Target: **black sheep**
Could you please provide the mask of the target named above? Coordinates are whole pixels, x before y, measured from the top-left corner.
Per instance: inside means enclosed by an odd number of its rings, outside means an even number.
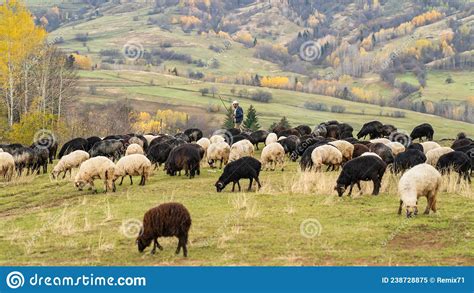
[[[424,152],[424,148],[422,144],[418,143],[411,143],[408,147],[407,149],[415,149],[421,151],[419,152]]]
[[[403,172],[419,164],[425,163],[427,158],[426,157],[424,153],[416,149],[408,149],[403,152],[399,153],[395,158],[394,160],[393,169],[392,167],[394,173],[398,173]]]
[[[196,128],[189,128],[191,129],[186,129],[184,132],[184,134],[188,136],[191,143],[197,141],[203,137],[203,133],[200,129]]]
[[[377,121],[370,121],[372,122],[365,123],[362,127],[360,131],[358,132],[357,137],[359,139],[368,135],[369,135],[370,139],[374,139],[377,138],[382,137],[382,133],[383,125],[381,122]]]
[[[162,135],[160,136],[155,138],[150,142],[149,147],[150,149],[153,145],[157,144],[172,140],[176,139],[172,136],[168,135]]]
[[[353,158],[356,158],[361,156],[362,154],[370,151],[368,147],[362,144],[357,143],[355,144],[354,145]]]
[[[154,244],[152,249],[151,254],[155,253],[157,248],[163,251],[163,247],[158,242],[159,237],[178,237],[178,246],[176,250],[176,254],[180,254],[180,249],[183,248],[183,256],[187,258],[187,249],[188,235],[192,222],[190,214],[184,205],[177,203],[165,203],[147,211],[144,216],[143,225],[136,240],[139,252],[143,252],[145,248],[149,246],[153,240]]]
[[[252,140],[251,141],[256,147],[257,150],[259,150],[259,143],[265,143],[265,141],[269,133],[268,131],[264,130],[258,130],[256,131],[251,133],[250,136]]]
[[[451,146],[452,149],[454,149],[462,147],[467,146],[474,143],[471,139],[467,138],[463,138],[455,140]]]
[[[53,161],[56,157],[56,155],[58,147],[58,143],[55,137],[51,135],[47,135],[42,137],[41,137],[29,147],[33,149],[39,147],[37,148],[42,148],[47,149],[48,153],[48,157],[49,163],[53,163]]]
[[[290,129],[288,129],[281,131],[277,134],[279,138],[280,137],[283,136],[285,137],[289,137],[287,136],[293,135],[299,137],[301,136],[300,132],[296,129],[292,128]]]
[[[182,140],[187,143],[190,143],[191,141],[189,137],[190,136],[185,135],[187,134],[182,133],[178,133],[174,135],[175,138],[181,140]]]
[[[339,129],[339,138],[342,139],[353,138],[353,127],[350,125],[346,123],[342,123],[338,125]]]
[[[378,195],[380,190],[382,179],[387,167],[387,164],[375,156],[363,156],[356,158],[349,161],[345,164],[337,180],[337,184],[335,188],[341,198],[348,186],[350,186],[349,194],[347,195],[351,196],[352,190],[355,183],[361,191],[360,181],[367,181],[371,180],[374,184],[373,195]]]
[[[226,130],[226,136],[228,135],[233,136],[237,135],[241,133],[240,129],[232,128],[230,128]]]
[[[472,145],[468,145],[454,149],[456,151],[460,151],[466,153],[470,159],[471,163],[471,175],[474,171],[474,144],[470,144]]]
[[[304,152],[301,157],[300,164],[301,171],[311,170],[311,169],[313,166],[313,162],[311,156],[312,153],[315,148],[319,146],[327,144],[327,142],[325,141],[319,141],[315,143],[306,148]]]
[[[86,139],[82,138],[75,138],[65,143],[60,150],[58,155],[58,159],[60,159],[65,155],[77,150],[86,150],[88,145],[88,141]]]
[[[380,156],[380,157],[387,165],[393,163],[394,160],[392,151],[389,147],[382,143],[374,143],[376,144],[371,144],[369,147],[370,151],[375,153]]]
[[[294,128],[300,133],[300,136],[309,135],[310,135],[312,131],[310,127],[307,125],[300,125]]]
[[[42,167],[43,171],[43,175],[47,173],[47,169],[49,158],[49,149],[41,146],[35,145],[32,149],[34,153],[34,159],[33,168],[32,166],[33,171],[39,174],[41,170]]]
[[[155,169],[162,164],[165,163],[168,158],[170,152],[171,152],[172,148],[169,143],[163,142],[165,143],[160,143],[152,145],[148,150],[147,154],[147,158],[151,161],[152,164],[155,164]]]
[[[229,145],[231,145],[243,140],[248,140],[253,144],[251,136],[245,133],[241,133],[239,134],[234,136],[233,135],[231,139],[230,137],[230,142],[228,142]],[[223,137],[226,139],[226,143],[227,141],[227,137]]]
[[[433,139],[434,131],[433,127],[429,124],[428,123],[424,123],[424,124],[419,125],[414,128],[411,133],[410,136],[412,140],[418,139],[421,141],[423,137],[425,137],[430,141],[434,140]]]
[[[15,167],[19,175],[21,175],[24,169],[27,169],[27,175],[34,170],[36,158],[35,152],[31,148],[27,147],[16,147],[12,149],[11,155],[13,156],[15,163]]]
[[[280,143],[283,147],[285,151],[285,154],[290,154],[290,157],[294,158],[291,155],[296,149],[300,142],[300,141],[299,137],[292,135],[291,135],[286,138],[279,140],[278,143]]]
[[[470,175],[471,165],[471,161],[469,157],[466,153],[459,151],[455,151],[442,155],[437,162],[436,168],[443,174],[448,173],[451,169],[460,174],[458,182],[459,183],[462,177],[470,183],[471,183]]]
[[[122,140],[109,139],[107,140],[100,141],[93,145],[93,146],[89,151],[90,157],[103,156],[110,158],[112,160],[117,160],[122,156],[124,155],[126,149],[124,144]]]
[[[87,152],[89,152],[89,151],[94,145],[96,143],[100,141],[102,141],[103,140],[99,137],[95,136],[91,136],[86,139],[88,143],[87,146],[88,147],[84,150]]]
[[[397,131],[397,129],[394,125],[386,124],[384,125],[383,126],[381,132],[383,136],[390,136],[390,134]]]
[[[171,176],[175,176],[179,172],[184,169],[186,174],[189,174],[189,179],[193,178],[197,172],[199,175],[200,166],[200,162],[202,157],[199,149],[191,144],[183,144],[172,149],[165,164],[165,169],[167,174]]]
[[[233,183],[232,192],[234,192],[236,183],[238,186],[240,192],[241,190],[240,182],[239,184],[240,179],[249,179],[250,181],[248,191],[252,190],[251,189],[254,178],[257,183],[259,189],[261,186],[259,179],[259,174],[261,170],[261,163],[256,159],[252,157],[243,157],[226,165],[224,169],[223,173],[219,178],[215,185],[217,192],[221,192],[231,181]]]

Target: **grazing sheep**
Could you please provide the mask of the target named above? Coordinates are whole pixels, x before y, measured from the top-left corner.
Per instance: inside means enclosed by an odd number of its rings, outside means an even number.
[[[107,157],[113,160],[118,160],[125,152],[125,146],[122,140],[112,139],[104,139],[104,140],[96,143],[89,151],[90,157],[102,156]]]
[[[175,137],[173,138],[182,140],[186,143],[190,143],[191,142],[190,137],[183,133],[178,133],[173,136]]]
[[[203,133],[200,129],[196,128],[189,128],[191,129],[186,129],[184,132],[185,135],[189,137],[189,142],[195,142],[199,140],[203,137]]]
[[[361,156],[362,154],[370,151],[368,147],[362,144],[357,143],[355,144],[354,145],[353,158],[355,158]]]
[[[49,157],[49,152],[48,148],[33,144],[33,147],[31,148],[33,151],[34,156],[33,160],[32,173],[35,172],[38,174],[40,173],[42,167],[43,173],[44,174],[48,173],[47,172],[47,168],[50,156]]]
[[[311,155],[311,159],[313,163],[313,170],[319,172],[323,164],[337,168],[342,164],[343,157],[341,152],[335,147],[330,145],[324,145],[317,147],[312,151]]]
[[[214,135],[212,136],[211,136],[210,140],[211,144],[222,142],[225,142],[225,138],[223,136],[219,135]]]
[[[134,143],[133,143],[129,145],[126,150],[125,155],[126,156],[134,154],[139,154],[143,155],[144,153],[142,146],[138,144]]]
[[[272,132],[268,134],[265,140],[265,145],[269,145],[271,143],[276,142],[278,141],[278,137],[277,134]]]
[[[232,137],[229,142],[230,145],[232,145],[238,142],[243,140],[247,140],[249,141],[253,144],[251,136],[246,133],[240,133],[240,134],[232,136]]]
[[[426,157],[423,153],[418,150],[414,149],[409,149],[397,155],[394,160],[393,167],[392,169],[394,173],[399,173],[411,168],[419,164],[421,164],[425,163],[427,158]]]
[[[209,139],[207,138],[202,138],[200,139],[195,143],[199,145],[204,149],[205,153],[206,153],[211,143]]]
[[[200,162],[202,158],[203,152],[201,154],[200,149],[196,148],[197,145],[188,143],[178,146],[171,151],[165,164],[165,169],[167,174],[171,176],[175,176],[179,172],[184,169],[186,174],[189,174],[189,179],[194,178],[196,172],[199,176],[200,170]]]
[[[154,170],[155,169],[162,164],[166,162],[170,153],[172,149],[172,148],[168,142],[165,142],[161,143],[154,144],[150,147],[149,148],[147,153],[147,157],[155,166]]]
[[[385,138],[377,138],[375,139],[371,139],[370,142],[371,143],[373,144],[380,143],[387,145],[388,144],[391,142],[389,139]]]
[[[382,143],[374,143],[376,144],[371,144],[369,147],[370,151],[375,153],[378,154],[387,165],[393,163],[394,159],[391,148],[386,145]]]
[[[150,142],[149,147],[150,149],[153,145],[157,144],[162,143],[173,140],[174,138],[174,137],[167,135],[159,135],[159,136],[155,138]]]
[[[374,156],[366,155],[368,156],[363,156],[353,159],[345,164],[337,180],[337,184],[335,188],[341,198],[348,186],[350,186],[349,194],[347,195],[351,196],[352,190],[355,183],[361,191],[360,181],[367,181],[371,180],[374,184],[373,195],[378,195],[381,185],[382,178],[386,170],[387,164],[381,160],[378,156]]]
[[[398,211],[398,214],[401,215],[403,205],[405,205],[407,218],[418,214],[417,204],[420,197],[426,197],[428,202],[426,209],[424,214],[429,214],[430,210],[436,213],[436,200],[437,194],[441,186],[441,174],[432,166],[428,164],[419,164],[406,172],[401,178],[398,185],[398,190],[400,197],[400,203]]]
[[[305,150],[301,157],[300,164],[301,171],[311,170],[313,166],[312,155],[312,153],[314,150],[316,148],[323,145],[327,145],[325,141],[319,141],[308,147]]]
[[[390,136],[390,134],[397,131],[397,129],[394,125],[386,124],[384,125],[383,126],[381,132],[383,136]]]
[[[398,142],[391,142],[387,144],[386,145],[391,149],[393,156],[396,156],[400,153],[404,152],[406,148],[405,147],[404,145]]]
[[[352,159],[354,150],[354,145],[344,140],[336,140],[338,141],[334,141],[327,143],[337,148],[342,154],[344,161],[349,161]]]
[[[6,181],[10,181],[15,171],[15,162],[13,157],[10,153],[4,152],[3,153],[3,149],[0,153],[0,176],[4,176],[3,177]]]
[[[147,140],[149,147],[151,143],[155,138],[159,137],[160,136],[150,135],[152,134],[147,134],[142,136]]]
[[[65,143],[60,150],[58,155],[58,159],[62,159],[62,156],[66,155],[76,150],[87,150],[89,144],[87,140],[83,138],[75,138]]]
[[[277,133],[278,137],[283,137],[281,136],[287,137],[291,135],[296,135],[294,136],[300,137],[301,135],[299,131],[296,129],[292,128],[290,129],[286,129]]]
[[[453,143],[451,147],[452,149],[456,149],[462,147],[472,144],[474,142],[471,139],[467,138],[460,138],[453,142]]]
[[[144,216],[143,225],[136,240],[139,252],[143,252],[145,248],[149,246],[153,240],[154,244],[152,249],[151,254],[155,253],[157,248],[163,251],[163,247],[158,242],[159,237],[178,237],[178,246],[176,250],[176,254],[180,254],[180,249],[183,248],[183,253],[184,257],[187,257],[187,246],[189,229],[190,229],[192,221],[189,211],[181,203],[165,203],[147,211]]]
[[[83,150],[87,152],[93,147],[93,145],[96,143],[100,141],[102,141],[102,139],[101,138],[96,136],[91,136],[93,137],[89,137],[85,140],[87,140],[87,145],[86,149]]]
[[[232,192],[234,192],[236,183],[238,186],[240,192],[241,190],[240,182],[239,184],[240,179],[249,179],[250,181],[248,191],[252,190],[251,189],[254,178],[257,183],[259,189],[261,186],[259,179],[259,173],[260,173],[262,164],[256,159],[252,157],[244,157],[229,163],[224,169],[223,174],[219,178],[215,185],[217,192],[221,192],[230,182],[233,182]]]
[[[466,153],[459,151],[453,151],[455,152],[450,152],[441,156],[438,161],[436,167],[439,171],[443,174],[447,173],[453,170],[459,174],[458,184],[459,184],[462,177],[470,183],[471,183],[470,173],[471,167],[471,161],[469,157]]]
[[[422,145],[420,144],[422,143],[411,143],[408,147],[407,149],[415,149],[420,151],[424,153],[424,149]]]
[[[266,170],[270,169],[273,171],[278,166],[282,167],[281,168],[283,172],[284,168],[284,163],[285,151],[282,145],[278,143],[272,143],[264,147],[261,154],[261,160],[260,160],[263,166]]]
[[[253,156],[254,154],[254,148],[252,143],[248,140],[242,140],[232,145],[230,151],[229,157],[229,161],[234,161],[245,156]]]
[[[82,162],[86,161],[90,158],[89,153],[85,152],[87,151],[78,150],[64,156],[60,159],[58,163],[53,169],[51,173],[53,178],[56,179],[62,171],[63,173],[64,171],[62,179],[63,178],[64,179],[68,170],[70,173],[70,177],[72,174],[72,169],[80,166]]]
[[[279,139],[277,143],[281,144],[287,154],[291,154],[296,151],[297,147],[300,142],[300,138],[292,135],[288,137],[283,139]],[[296,161],[296,158],[293,160]]]
[[[294,128],[300,133],[300,136],[308,135],[311,134],[312,130],[311,129],[308,125],[300,125]]]
[[[369,135],[370,139],[374,139],[377,138],[382,137],[382,133],[383,125],[381,122],[377,121],[370,121],[372,122],[365,123],[357,135],[358,140],[359,139],[368,135]]]
[[[132,154],[127,156],[122,157],[116,164],[114,176],[115,176],[114,181],[120,177],[122,177],[121,181],[119,185],[122,185],[124,177],[128,175],[130,179],[130,184],[133,185],[132,176],[141,176],[141,180],[139,185],[145,185],[146,181],[151,174],[151,168],[152,164],[148,158],[142,154]]]
[[[432,141],[428,141],[426,142],[422,142],[421,144],[423,147],[423,152],[426,154],[428,151],[441,147],[438,143]]]
[[[252,139],[251,141],[253,142],[257,150],[259,150],[259,143],[265,143],[267,137],[269,133],[268,131],[264,130],[258,130],[256,131],[251,133],[250,136]]]
[[[422,138],[425,137],[430,141],[434,140],[433,139],[434,131],[433,127],[429,124],[428,123],[424,123],[415,127],[411,133],[410,136],[412,140],[418,139],[422,142]]]
[[[209,165],[213,168],[215,167],[214,165],[215,161],[220,161],[220,167],[218,168],[222,169],[223,164],[226,166],[229,160],[230,150],[230,146],[225,142],[224,141],[217,143],[213,143],[209,146],[207,154],[207,160]]]
[[[115,170],[115,164],[111,160],[103,156],[99,156],[88,159],[81,164],[78,172],[75,177],[74,181],[75,185],[80,191],[87,185],[89,186],[89,189],[93,189],[97,191],[94,186],[94,179],[99,179],[104,180],[105,192],[111,191],[115,192],[114,176]]]
[[[454,151],[452,148],[448,147],[441,147],[430,150],[426,154],[426,159],[427,157],[426,163],[436,167],[438,161],[441,156],[443,155]]]
[[[54,158],[55,159],[58,147],[58,142],[55,138],[54,136],[43,136],[45,137],[40,137],[39,140],[35,141],[30,147],[31,148],[38,151],[43,149],[47,149],[48,153],[48,157],[49,163],[53,163]],[[46,152],[42,151],[40,152],[44,155]],[[47,163],[46,161],[46,165],[47,167]]]
[[[30,172],[32,172],[34,167],[35,161],[35,153],[32,148],[26,147],[17,147],[19,148],[14,148],[12,153],[10,154],[13,156],[15,163],[15,167],[18,172],[19,175],[21,175],[24,169],[27,169],[27,176]]]

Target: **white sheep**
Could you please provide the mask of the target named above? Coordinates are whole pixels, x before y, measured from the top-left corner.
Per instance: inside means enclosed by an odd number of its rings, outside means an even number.
[[[313,165],[312,169],[316,171],[320,171],[323,164],[339,168],[340,164],[341,165],[343,157],[341,152],[335,147],[330,145],[323,145],[318,147],[317,147],[312,151],[311,156],[312,161]]]
[[[64,179],[67,173],[68,170],[70,174],[71,177],[72,173],[72,169],[74,168],[78,168],[81,164],[82,163],[90,158],[90,157],[89,153],[82,150],[76,150],[67,155],[63,156],[59,161],[58,163],[53,169],[51,173],[53,177],[53,178],[57,178],[61,172],[65,172],[64,173],[62,178]]]
[[[423,146],[423,150],[425,154],[429,151],[437,148],[442,147],[437,143],[432,141],[428,141],[426,142],[422,142],[421,145]]]
[[[222,142],[214,143],[210,144],[210,145],[207,150],[207,160],[209,165],[213,168],[214,168],[214,162],[216,161],[220,161],[220,169],[222,169],[223,163],[225,166],[228,162],[230,153],[230,146],[224,141]]]
[[[223,142],[225,142],[225,138],[223,136],[219,135],[214,135],[212,136],[211,136],[210,140],[211,144]]]
[[[278,139],[277,134],[273,133],[269,133],[265,140],[265,145],[269,145],[270,144],[278,141]]]
[[[379,158],[379,159],[383,161],[381,157],[377,154],[373,152],[366,152],[360,155],[363,156],[375,156]]]
[[[152,140],[160,136],[150,135],[143,135],[143,137],[147,140],[148,144],[150,144]]]
[[[441,185],[441,174],[431,165],[424,163],[415,166],[404,173],[399,182],[398,186],[398,190],[400,197],[400,203],[398,213],[400,215],[402,211],[402,206],[405,205],[407,213],[407,217],[411,217],[414,212],[415,216],[418,213],[417,204],[419,197],[427,197],[428,204],[425,210],[424,214],[429,214],[430,210],[436,213],[436,197]]]
[[[347,161],[351,160],[353,155],[354,149],[354,145],[344,140],[336,140],[338,141],[334,141],[327,143],[337,148],[342,154],[342,155],[346,162]]]
[[[15,171],[15,162],[13,156],[9,153],[5,152],[1,151],[3,152],[0,152],[0,176],[3,176],[6,181],[10,181]]]
[[[128,140],[129,145],[130,144],[137,144],[141,146],[143,149],[144,145],[144,142],[139,138],[135,136],[134,136],[132,137]]]
[[[82,163],[77,174],[76,175],[74,181],[77,188],[81,190],[88,185],[89,189],[93,189],[96,191],[94,184],[94,179],[99,179],[104,180],[105,192],[111,190],[115,192],[114,176],[115,170],[115,164],[109,159],[103,156],[98,156],[89,159]]]
[[[283,147],[280,143],[276,142],[265,146],[261,154],[261,160],[260,160],[263,166],[263,168],[274,170],[277,166],[281,166],[282,170],[284,169],[285,151]]]
[[[443,155],[454,151],[452,148],[448,147],[440,147],[428,151],[426,154],[426,159],[427,157],[426,163],[431,165],[435,167],[440,157]]]
[[[231,147],[229,157],[229,161],[231,162],[239,159],[246,156],[253,156],[254,154],[254,146],[249,140],[245,139],[234,143]]]
[[[204,150],[204,154],[203,159],[207,157],[207,151],[211,143],[209,139],[204,137],[200,139],[195,143],[201,146]]]
[[[382,143],[386,145],[391,142],[389,139],[385,138],[375,138],[377,139],[372,139],[371,138],[370,143],[374,144],[378,143]]]
[[[130,184],[133,185],[132,176],[141,176],[141,180],[139,185],[144,185],[149,176],[151,175],[152,165],[149,159],[145,156],[141,154],[131,154],[123,157],[116,163],[114,175],[115,176],[114,181],[120,177],[122,177],[120,185],[122,185],[124,177],[128,175],[130,178]]]
[[[391,142],[386,145],[391,149],[393,156],[395,156],[405,151],[405,146],[402,144],[398,142]]]
[[[134,143],[132,143],[127,147],[125,155],[126,156],[134,154],[139,154],[143,155],[144,153],[143,147],[141,145]]]

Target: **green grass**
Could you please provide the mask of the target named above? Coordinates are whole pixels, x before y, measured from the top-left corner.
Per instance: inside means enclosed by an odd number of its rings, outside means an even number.
[[[223,193],[217,193],[213,185],[220,174],[219,170],[202,169],[201,175],[192,180],[181,177],[170,177],[157,170],[145,187],[138,186],[138,177],[132,187],[126,179],[116,193],[104,194],[101,182],[95,181],[100,193],[95,194],[88,191],[77,191],[69,180],[51,181],[47,175],[23,179],[16,183],[1,183],[0,210],[2,228],[0,238],[1,265],[474,265],[474,237],[472,233],[474,218],[474,205],[472,187],[465,184],[454,191],[453,183],[446,183],[439,196],[438,213],[429,216],[421,215],[409,220],[397,215],[398,199],[396,192],[396,180],[390,175],[385,176],[381,194],[377,196],[368,195],[372,184],[366,184],[364,196],[354,192],[355,198],[338,198],[332,188],[339,172],[333,172],[303,177],[297,170],[296,164],[292,163],[283,171],[263,171],[260,177],[263,185],[260,191],[231,193],[229,185]],[[148,248],[143,255],[139,253],[134,242],[136,230],[132,229],[148,209],[163,202],[182,202],[190,211],[193,222],[190,234],[189,255],[187,259],[173,254],[177,244],[176,238],[160,240],[165,249],[151,256]],[[319,221],[321,230],[310,238],[304,237],[300,229],[302,222],[309,219]],[[123,226],[129,224],[131,236],[123,232]],[[426,200],[421,199],[420,210],[424,209]],[[246,180],[241,183],[244,190],[248,184]]]

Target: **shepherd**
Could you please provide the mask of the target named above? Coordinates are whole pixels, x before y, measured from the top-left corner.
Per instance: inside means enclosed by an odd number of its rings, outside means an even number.
[[[242,131],[242,122],[244,117],[244,113],[242,108],[239,105],[238,101],[234,101],[232,104],[232,105],[234,109],[233,116],[234,124],[234,128],[238,129]]]

